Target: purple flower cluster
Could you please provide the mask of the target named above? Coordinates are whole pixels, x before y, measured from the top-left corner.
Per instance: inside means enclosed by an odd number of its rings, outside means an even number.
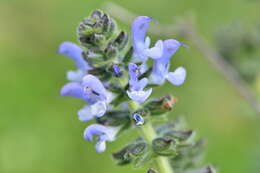
[[[132,28],[132,42],[133,52],[129,64],[124,64],[118,60],[113,62],[112,68],[114,76],[112,80],[119,84],[120,82],[120,78],[127,78],[128,80],[127,87],[123,86],[125,94],[130,99],[125,101],[126,103],[131,100],[138,103],[143,103],[148,99],[152,92],[152,88],[149,88],[149,84],[163,85],[166,79],[174,85],[180,85],[185,81],[186,75],[186,70],[182,67],[177,68],[174,72],[169,72],[171,57],[183,44],[175,40],[171,39],[163,41],[161,40],[157,41],[153,47],[150,47],[151,40],[150,37],[145,37],[150,23],[153,19],[146,16],[140,16],[133,21]],[[116,108],[112,103],[118,93],[113,92],[109,88],[112,82],[102,80],[90,73],[90,71],[96,68],[95,65],[87,61],[84,57],[84,49],[81,48],[73,43],[65,42],[59,46],[59,52],[73,60],[76,64],[77,70],[67,72],[67,78],[70,82],[61,88],[61,95],[78,98],[86,102],[86,104],[82,109],[78,111],[78,116],[79,120],[84,122],[103,117],[107,111]],[[113,141],[118,131],[117,127],[108,126],[104,124],[92,124],[85,129],[84,134],[84,138],[89,141],[93,141],[93,136],[97,136],[96,151],[99,152],[104,152],[106,148],[106,141]],[[132,117],[138,126],[144,123],[143,117],[138,114],[133,114]],[[153,64],[151,72],[147,77],[143,75],[148,69],[147,61],[149,57],[153,60]],[[93,59],[95,59],[97,55],[95,51],[88,50],[88,56]],[[126,72],[129,75],[122,75]],[[122,66],[126,67],[124,70]]]

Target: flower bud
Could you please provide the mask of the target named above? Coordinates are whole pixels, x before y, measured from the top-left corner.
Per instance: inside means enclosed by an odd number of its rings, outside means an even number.
[[[102,18],[103,24],[103,32],[107,39],[111,38],[111,36],[113,36],[116,30],[116,24],[113,19],[112,19],[106,14],[104,14]]]
[[[98,123],[110,126],[118,126],[130,123],[130,119],[129,116],[130,112],[128,111],[109,111],[107,112],[101,117],[97,119],[97,121]]]
[[[94,24],[93,23],[91,20],[85,20],[84,23],[84,25],[80,25],[78,28],[78,32],[81,34],[85,33],[83,34],[85,35],[89,35],[95,32],[94,31],[94,30],[92,26],[90,26]]]
[[[103,81],[107,81],[112,77],[112,73],[108,71],[107,66],[99,66],[101,67],[97,67],[92,69],[88,71],[88,73],[98,77],[99,79]],[[97,64],[97,59],[96,61],[94,57],[91,62],[95,64]]]
[[[145,109],[147,109],[150,113],[153,116],[160,115],[165,113],[171,111],[173,107],[177,100],[175,97],[168,95],[169,96],[165,96],[159,99],[155,99],[149,102],[145,105]]]
[[[177,101],[177,98],[176,98],[172,96],[167,96],[165,97],[164,98],[162,104],[162,109],[166,111],[171,111],[173,107]]]
[[[136,143],[137,144],[131,146],[129,149],[130,154],[134,156],[139,156],[145,153],[148,147],[146,143],[143,141],[142,142]]]
[[[123,57],[123,62],[124,64],[128,64],[130,62],[133,55],[133,47],[131,47],[127,52],[124,58]]]
[[[119,162],[116,164],[120,165],[124,165],[130,163],[132,159],[130,155],[129,156],[128,147],[130,146],[128,146],[124,148],[118,152],[112,154],[113,158]]]
[[[138,168],[143,166],[145,165],[152,160],[154,156],[152,151],[150,150],[151,149],[147,150],[142,154],[134,158],[133,163],[134,167]]]
[[[199,140],[192,144],[190,144],[186,146],[178,146],[178,154],[176,157],[172,158],[172,162],[171,163],[175,170],[176,169],[181,169],[181,170],[185,169],[190,168],[191,165],[198,165],[202,161],[204,157],[205,141],[203,140]],[[209,173],[211,173],[210,171]]]
[[[99,10],[95,10],[89,17],[83,20],[77,28],[79,40],[83,46],[87,47],[88,49],[101,50],[106,46],[105,44],[107,43],[115,31],[115,22],[106,14]]]
[[[99,54],[96,54],[88,50],[89,51],[84,51],[83,54],[83,58],[92,66],[100,68],[100,65],[96,65],[98,64],[102,64],[103,61],[104,63],[103,56]]]
[[[126,32],[123,31],[122,30],[114,41],[114,45],[119,49],[117,50],[121,50],[125,48],[128,42],[128,36]]]
[[[181,141],[185,141],[189,139],[194,133],[195,132],[191,130],[183,131],[171,130],[164,134],[164,136],[165,136],[180,140]]]
[[[104,43],[105,45],[106,40],[104,35],[97,33],[96,32],[93,36],[93,38],[92,43],[97,46],[103,47]]]
[[[81,45],[89,49],[94,49],[95,47],[96,46],[92,43],[93,37],[93,35],[89,35],[79,34],[79,41]]]
[[[135,164],[141,164],[141,161],[143,161],[143,158],[147,156],[146,153],[147,155],[148,146],[143,139],[139,138],[130,144],[125,147],[121,150],[119,152],[113,153],[113,158],[119,161],[118,164],[123,165],[121,164],[126,164],[132,161],[133,159],[135,162]]]
[[[164,137],[160,137],[155,139],[152,141],[152,147],[155,153],[156,153],[160,155],[167,156],[173,156],[177,154],[176,149],[176,144],[175,140],[170,138]]]
[[[185,172],[189,173],[216,173],[216,170],[211,166],[206,166],[204,167],[199,169],[189,170]]]
[[[175,122],[170,122],[163,124],[156,128],[156,131],[158,134],[163,136],[163,135],[171,130],[175,129],[177,125],[176,124]]]
[[[120,65],[114,64],[113,64],[111,68],[112,71],[115,77],[119,77],[122,76],[123,73],[120,67],[118,66]]]
[[[105,50],[105,54],[107,58],[108,59],[115,58],[118,54],[118,50],[114,45],[112,42],[109,42],[107,45],[106,49]]]
[[[215,168],[210,165],[205,168],[205,173],[216,173],[217,172]]]
[[[157,173],[154,169],[150,168],[147,172],[148,173]]]
[[[103,14],[104,13],[100,10],[98,9],[94,11],[93,11],[91,15],[91,18],[98,20],[102,18]]]

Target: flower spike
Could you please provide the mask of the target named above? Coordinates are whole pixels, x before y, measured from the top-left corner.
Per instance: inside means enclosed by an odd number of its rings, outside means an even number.
[[[202,167],[197,169],[203,154],[204,140],[196,140],[194,131],[186,128],[186,124],[183,119],[178,118],[173,122],[165,122],[173,118],[166,118],[167,114],[174,109],[177,99],[171,95],[161,96],[158,98],[148,99],[151,95],[154,87],[158,87],[164,84],[166,80],[175,85],[181,85],[186,80],[186,70],[182,67],[177,67],[174,72],[169,71],[171,58],[180,47],[185,45],[174,39],[158,40],[152,47],[150,37],[146,35],[149,25],[153,19],[146,16],[140,16],[135,19],[132,24],[132,38],[130,44],[128,33],[118,28],[115,21],[107,14],[99,10],[95,10],[85,19],[80,23],[77,29],[78,40],[83,49],[75,44],[70,42],[65,42],[60,45],[59,49],[59,53],[68,57],[76,63],[77,70],[67,72],[67,77],[70,82],[62,87],[60,95],[78,98],[87,102],[78,112],[78,119],[83,122],[94,121],[94,123],[86,127],[83,135],[84,139],[91,142],[95,141],[95,146],[96,152],[100,153],[105,152],[107,142],[111,142],[115,140],[117,135],[126,130],[138,126],[142,126],[138,128],[143,134],[135,140],[128,143],[124,148],[117,152],[113,153],[113,158],[117,160],[119,165],[124,165],[129,163],[133,163],[135,167],[141,167],[155,159],[156,161],[158,170],[149,169],[148,173],[195,172],[216,172],[210,167]],[[153,63],[148,62],[148,58],[152,59]]]

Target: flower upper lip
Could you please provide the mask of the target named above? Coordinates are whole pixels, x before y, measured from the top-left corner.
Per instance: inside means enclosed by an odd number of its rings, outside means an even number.
[[[86,75],[81,83],[70,83],[64,86],[61,91],[61,95],[63,96],[67,96],[80,98],[86,101],[91,104],[92,104],[98,101],[104,101],[108,99],[108,93],[101,82],[100,83],[99,79],[92,75]]]
[[[145,16],[139,16],[133,21],[132,26],[132,39],[134,51],[134,61],[139,62],[141,61],[142,62],[146,61],[148,57],[155,59],[159,58],[162,56],[163,50],[163,44],[161,40],[157,41],[154,47],[150,48],[149,49],[151,41],[149,37],[145,37],[147,31],[150,23],[153,19],[149,17]]]

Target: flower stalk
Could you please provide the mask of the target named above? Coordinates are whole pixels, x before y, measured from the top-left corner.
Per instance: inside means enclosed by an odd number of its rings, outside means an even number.
[[[155,158],[155,162],[158,169],[159,173],[174,173],[173,169],[172,169],[170,164],[168,158],[163,156],[160,156]],[[147,141],[151,143],[156,137],[157,136],[155,132],[151,123],[149,121],[142,126],[140,128],[142,132],[143,136]]]

